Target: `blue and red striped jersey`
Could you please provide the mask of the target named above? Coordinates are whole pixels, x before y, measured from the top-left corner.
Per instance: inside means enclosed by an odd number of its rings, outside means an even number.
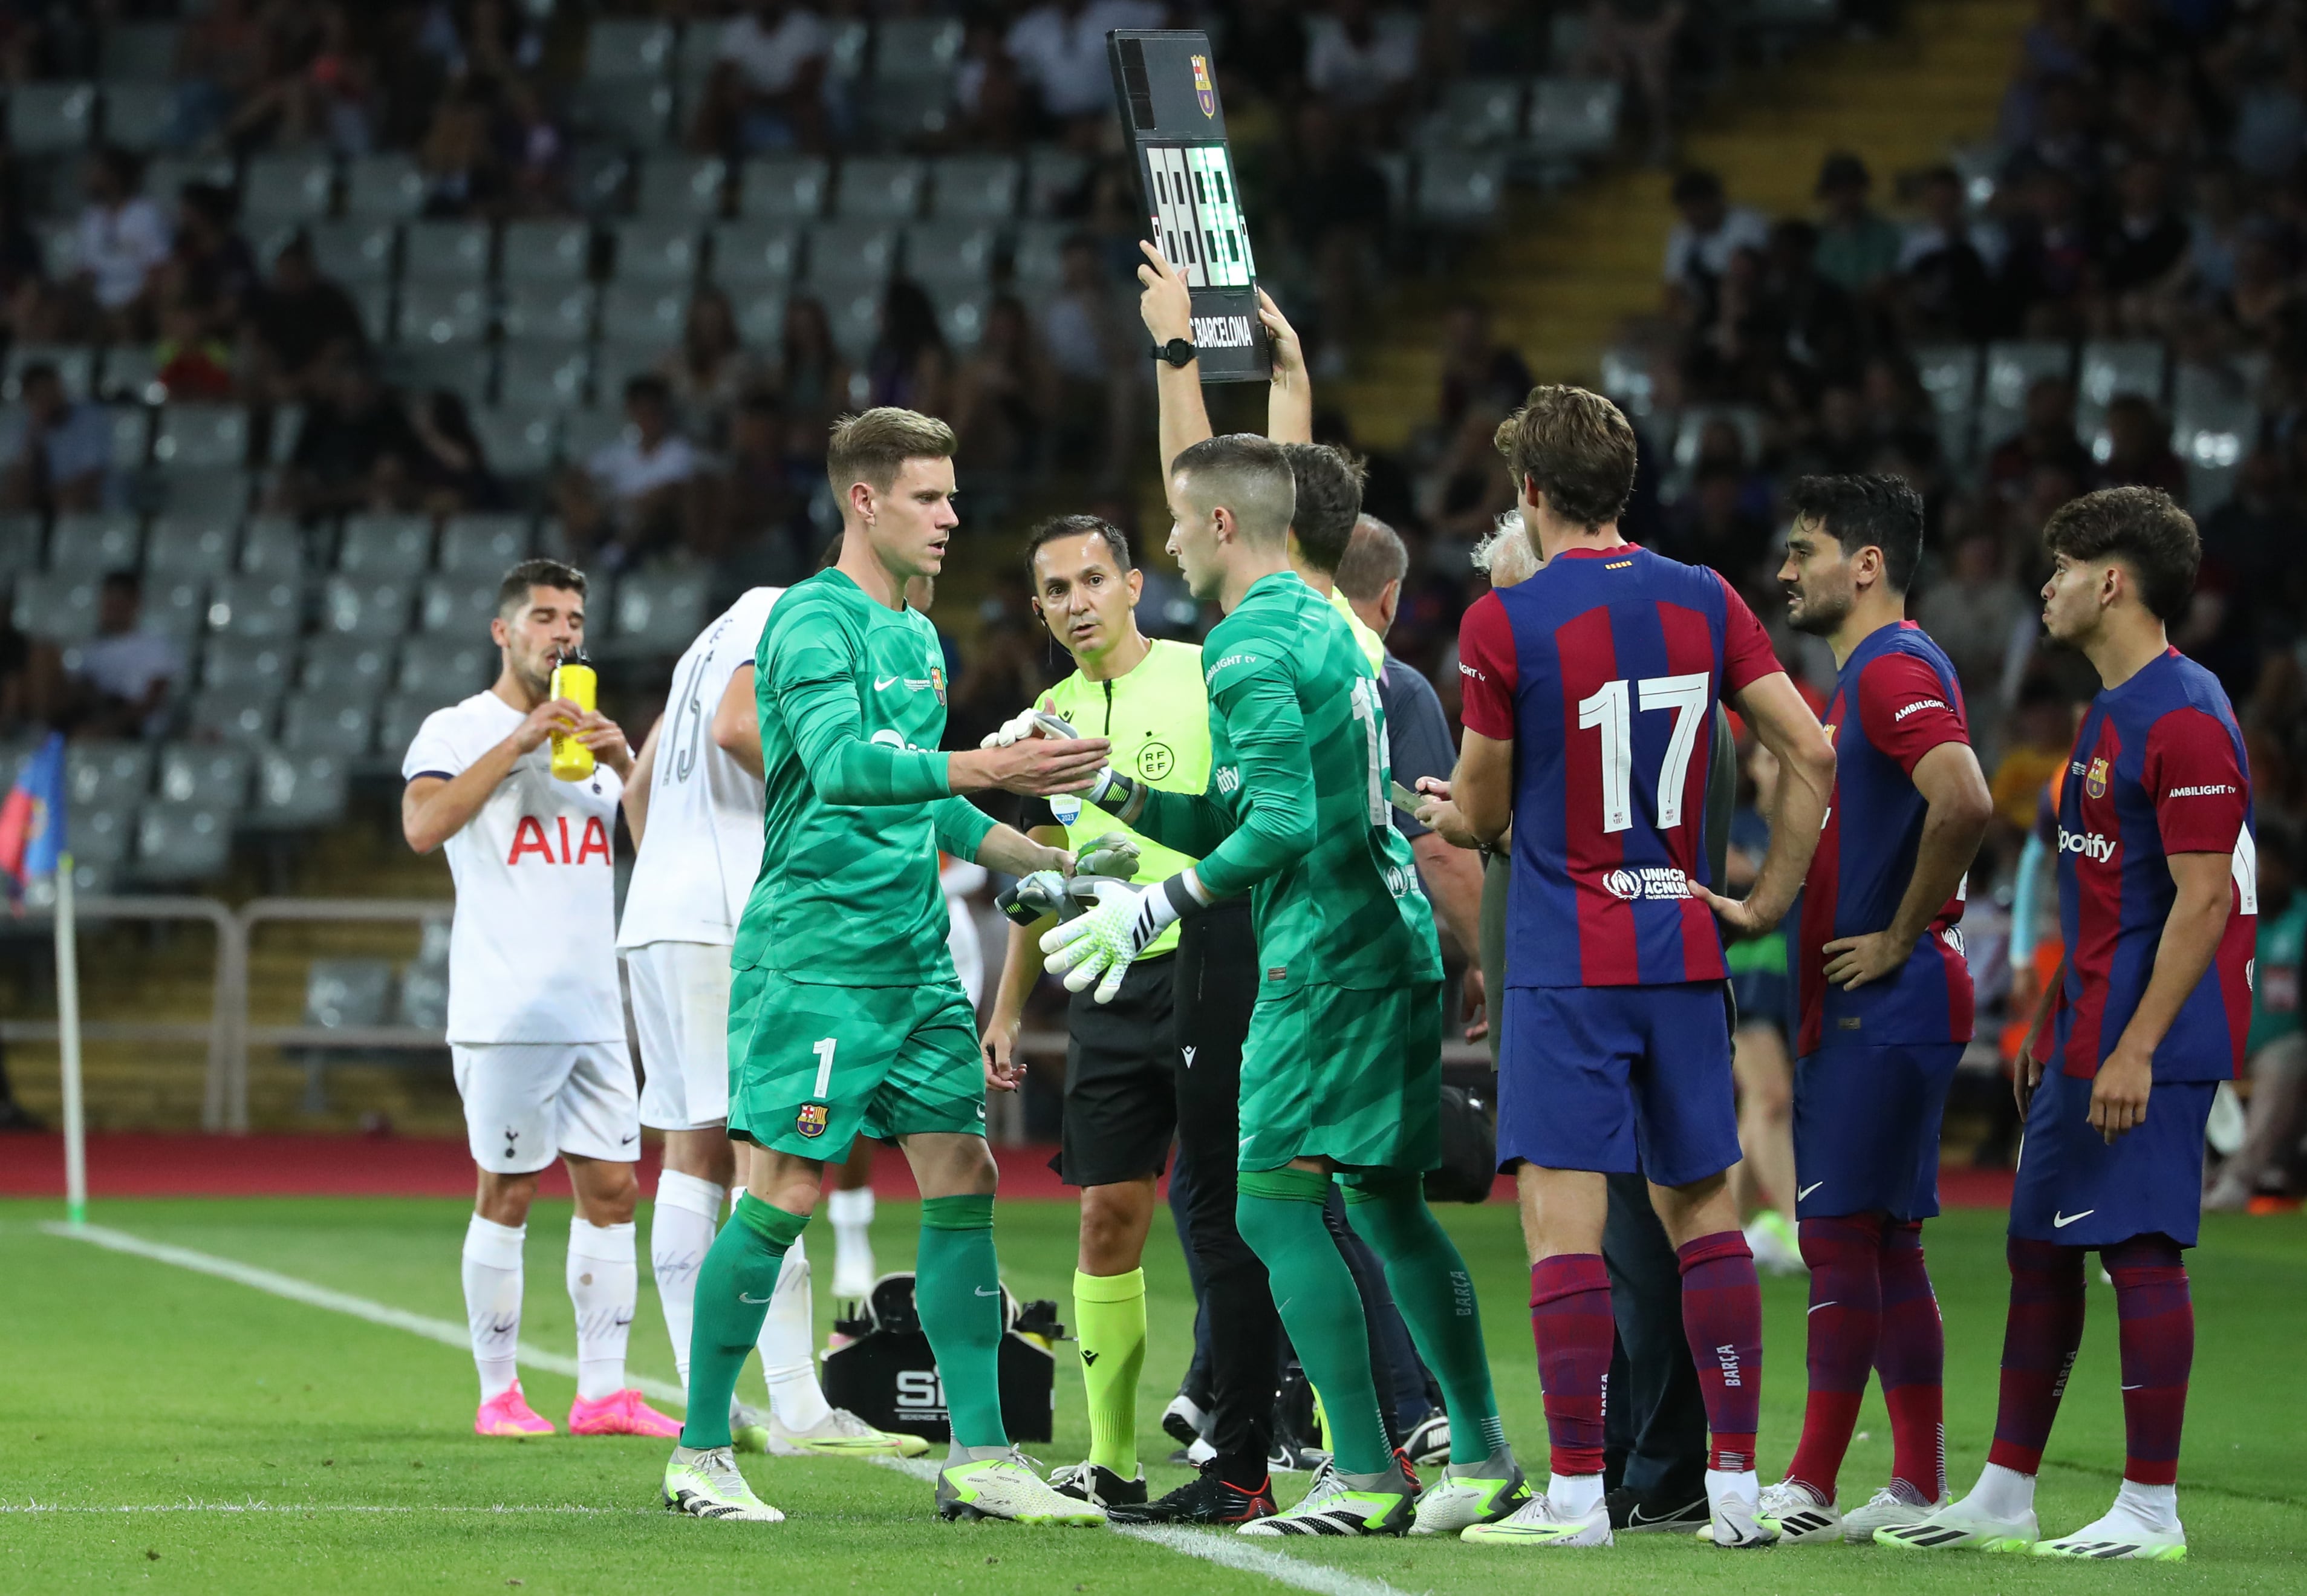
[[[2059,902],[2068,963],[2057,1006],[2053,1058],[2070,1076],[2089,1078],[2114,1049],[2148,986],[2175,892],[2167,856],[2186,852],[2226,854],[2232,859],[2231,913],[2214,959],[2154,1054],[2154,1079],[2164,1082],[2220,1080],[2239,1073],[2251,1012],[2250,972],[2258,914],[2251,794],[2244,744],[2226,696],[2212,673],[2172,648],[2123,683],[2095,697],[2080,725],[2059,800]]]
[[[1945,742],[1968,742],[1966,714],[1955,670],[1935,642],[1910,621],[1882,627],[1862,640],[1843,664],[1823,719],[1838,757],[1833,798],[1797,909],[1792,948],[1798,1017],[1797,1052],[1807,1056],[1827,1043],[1900,1044],[1967,1043],[1973,1034],[1973,988],[1956,926],[1964,910],[1961,890],[1936,915],[1899,973],[1848,991],[1824,980],[1825,943],[1888,929],[1912,879],[1928,805],[1911,777],[1923,757]]]
[[[1727,978],[1720,937],[1712,914],[1686,890],[1691,879],[1708,885],[1702,837],[1714,713],[1718,700],[1781,668],[1753,613],[1718,573],[1627,545],[1564,552],[1524,582],[1482,596],[1462,622],[1462,717],[1471,732],[1514,744],[1514,803],[1506,948],[1510,986],[1601,986],[1664,984]]]

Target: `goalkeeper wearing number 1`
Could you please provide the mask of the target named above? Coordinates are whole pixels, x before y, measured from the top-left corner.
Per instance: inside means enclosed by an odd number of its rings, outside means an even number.
[[[1191,591],[1228,612],[1203,646],[1213,748],[1213,779],[1203,795],[1157,792],[1107,768],[1088,797],[1136,830],[1201,862],[1152,887],[1102,886],[1099,907],[1048,932],[1042,946],[1073,990],[1114,991],[1128,961],[1172,922],[1245,891],[1251,896],[1261,978],[1240,1072],[1238,1223],[1241,1234],[1265,1264],[1282,1322],[1323,1403],[1335,1452],[1297,1507],[1240,1525],[1243,1535],[1447,1533],[1510,1513],[1528,1492],[1498,1421],[1471,1280],[1456,1248],[1425,1206],[1422,1174],[1438,1162],[1441,965],[1429,908],[1419,889],[1408,844],[1392,824],[1384,722],[1374,673],[1344,620],[1289,568],[1286,536],[1295,508],[1292,473],[1282,449],[1261,437],[1237,435],[1205,440],[1178,455],[1168,486],[1176,552]],[[1351,1274],[1323,1228],[1322,1206],[1333,1179],[1343,1180],[1351,1220],[1377,1253],[1421,1355],[1440,1378],[1453,1420],[1452,1463],[1426,1497],[1390,1449],[1374,1388],[1362,1307]]]

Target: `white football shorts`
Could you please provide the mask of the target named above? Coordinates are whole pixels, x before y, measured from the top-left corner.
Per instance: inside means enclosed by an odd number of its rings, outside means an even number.
[[[562,1154],[630,1163],[638,1160],[640,1125],[633,1068],[625,1042],[451,1045],[454,1077],[464,1107],[472,1156],[480,1168],[503,1175],[542,1171]]]
[[[640,1098],[640,1122],[655,1129],[681,1130],[707,1128],[725,1122],[728,1111],[728,1021],[732,985],[731,950],[728,945],[657,940],[624,953],[634,1022],[645,1077]]]

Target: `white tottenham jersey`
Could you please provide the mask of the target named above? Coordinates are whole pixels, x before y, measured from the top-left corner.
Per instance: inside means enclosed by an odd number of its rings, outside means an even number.
[[[622,1042],[625,1033],[614,945],[613,838],[622,782],[605,763],[581,782],[561,782],[550,774],[550,740],[520,759],[467,824],[444,845],[457,890],[451,936],[447,1040],[460,1044]],[[517,729],[526,716],[492,691],[484,691],[426,716],[404,759],[403,778],[459,776]]]
[[[730,945],[760,865],[764,844],[765,784],[715,743],[711,731],[713,716],[737,670],[752,665],[770,610],[785,589],[761,586],[749,590],[698,637],[674,667],[673,684],[657,734],[643,837],[634,863],[616,944],[622,952],[662,940]]]

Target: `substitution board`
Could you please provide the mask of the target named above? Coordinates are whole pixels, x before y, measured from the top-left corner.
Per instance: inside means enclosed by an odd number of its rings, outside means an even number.
[[[1109,34],[1109,51],[1124,128],[1133,147],[1155,244],[1184,272],[1192,295],[1194,341],[1203,382],[1264,381],[1270,376],[1270,353],[1258,311],[1254,260],[1233,167],[1207,35],[1196,30],[1117,30]]]

